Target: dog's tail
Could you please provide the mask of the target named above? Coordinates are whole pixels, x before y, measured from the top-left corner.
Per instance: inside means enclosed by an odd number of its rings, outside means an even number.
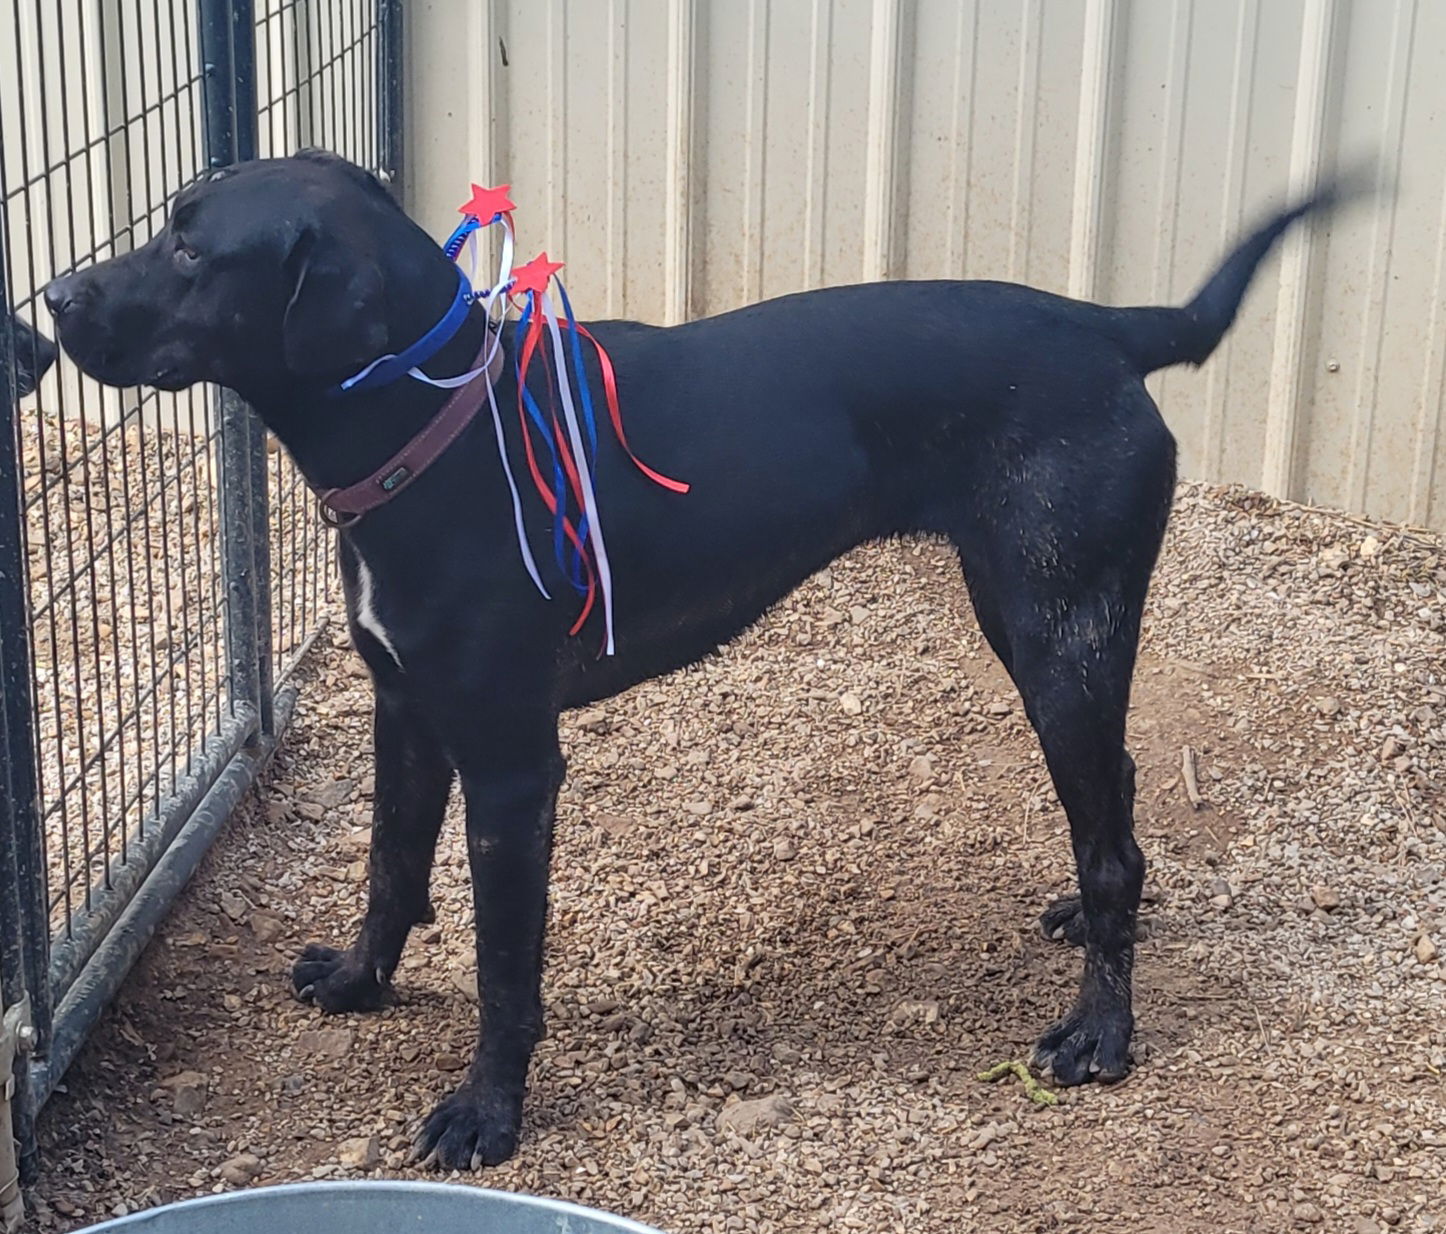
[[[1107,330],[1115,337],[1142,376],[1177,364],[1201,365],[1213,353],[1233,323],[1246,292],[1261,262],[1291,225],[1310,214],[1334,207],[1369,190],[1362,178],[1354,177],[1331,183],[1307,199],[1279,213],[1239,244],[1187,305],[1180,307],[1145,307],[1108,310]]]

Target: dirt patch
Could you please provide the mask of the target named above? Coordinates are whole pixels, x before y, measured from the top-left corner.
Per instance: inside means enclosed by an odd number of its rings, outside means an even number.
[[[1442,803],[1446,563],[1439,540],[1221,490],[1185,486],[1152,600],[1132,721],[1150,896],[1137,968],[1138,1070],[1121,1086],[1062,1091],[1057,1107],[1033,1106],[1013,1080],[983,1086],[976,1072],[1018,1056],[1074,996],[1079,956],[1038,937],[1035,914],[1073,881],[1065,824],[1015,696],[975,630],[951,557],[930,545],[871,547],[839,562],[721,656],[567,722],[571,778],[561,801],[546,993],[550,1031],[536,1058],[521,1154],[483,1181],[592,1203],[675,1231],[1028,1231],[1124,1228],[1149,1231],[1434,1230],[1446,1225],[1446,813]],[[455,811],[436,868],[437,925],[420,930],[397,978],[406,1003],[377,1017],[327,1021],[286,993],[286,969],[303,942],[345,939],[360,910],[370,787],[367,682],[350,651],[332,646],[314,659],[298,718],[265,792],[235,820],[43,1118],[45,1177],[33,1196],[41,1228],[66,1230],[119,1211],[249,1182],[413,1172],[404,1156],[418,1119],[455,1079],[474,1034],[468,874]],[[1189,801],[1182,750],[1189,746],[1200,809]]]

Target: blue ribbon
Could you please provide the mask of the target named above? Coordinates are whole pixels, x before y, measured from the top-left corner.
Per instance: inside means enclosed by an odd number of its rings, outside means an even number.
[[[467,237],[481,228],[482,224],[475,216],[468,215],[457,227],[443,246],[443,250],[448,257],[455,261],[459,255],[466,241]]]
[[[565,537],[563,525],[567,510],[566,477],[549,423],[523,379],[520,361],[522,349],[520,345],[514,348],[514,366],[519,393],[526,413],[545,441],[552,458],[554,498],[556,503],[553,530],[554,559],[574,589],[585,595],[586,589],[585,578],[580,571],[580,561],[576,548],[572,549],[573,560],[569,560],[568,551],[571,547]],[[514,337],[523,339],[536,308],[536,294],[529,291]],[[579,530],[579,539],[585,543],[586,524],[585,515]]]
[[[329,389],[328,394],[333,397],[348,393],[376,389],[404,377],[414,368],[419,368],[434,356],[454,338],[466,320],[471,308],[473,293],[466,275],[458,268],[458,286],[453,302],[441,319],[421,338],[400,353],[377,362],[374,366]]]

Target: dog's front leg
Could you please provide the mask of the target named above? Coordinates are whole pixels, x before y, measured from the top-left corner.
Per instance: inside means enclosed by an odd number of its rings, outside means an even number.
[[[509,717],[507,724],[482,726],[483,737],[458,761],[466,803],[466,827],[476,923],[480,1026],[478,1048],[465,1082],[433,1111],[423,1126],[417,1152],[447,1169],[466,1169],[505,1162],[517,1148],[528,1065],[542,1030],[541,975],[555,804],[565,769],[557,741],[556,716]]]
[[[429,885],[437,842],[454,773],[439,741],[421,715],[391,686],[377,689],[374,717],[375,786],[369,865],[369,895],[366,913],[356,942],[345,951],[317,944],[307,946],[293,969],[293,983],[298,994],[331,1013],[380,1009],[389,998],[391,979],[412,926],[431,917]]]

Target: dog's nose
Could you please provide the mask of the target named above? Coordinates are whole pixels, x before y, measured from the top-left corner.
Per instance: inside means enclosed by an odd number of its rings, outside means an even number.
[[[72,274],[60,277],[51,281],[44,290],[44,299],[49,310],[56,319],[60,319],[73,308],[78,298],[80,289],[80,281],[77,275]]]

